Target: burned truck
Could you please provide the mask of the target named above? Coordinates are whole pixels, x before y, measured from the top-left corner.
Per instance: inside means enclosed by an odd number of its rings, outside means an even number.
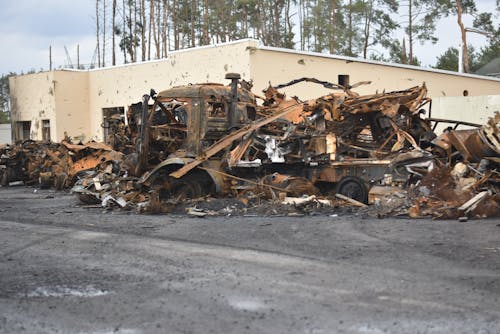
[[[161,197],[197,197],[207,194],[227,195],[258,188],[268,188],[294,195],[306,193],[341,194],[360,202],[367,202],[369,189],[375,185],[404,185],[430,167],[431,154],[425,149],[435,137],[429,122],[421,118],[423,107],[429,102],[424,85],[397,92],[360,96],[351,90],[356,85],[346,87],[310,78],[302,78],[280,86],[269,86],[261,97],[251,92],[251,83],[241,80],[239,74],[226,74],[231,83],[227,86],[216,84],[198,84],[178,87],[144,96],[142,103],[132,106],[128,113],[131,142],[135,143],[137,156],[130,173],[139,178],[138,185],[159,191]],[[297,97],[288,98],[277,89],[303,81],[312,82],[334,90],[331,94],[304,102]]]
[[[351,89],[364,83],[342,86],[312,78],[302,78],[277,86],[268,85],[261,96],[252,93],[250,84],[235,74],[228,74],[231,85],[213,84],[198,84],[172,88],[157,94],[153,91],[144,97],[142,102],[130,106],[125,124],[120,116],[106,121],[108,143],[73,143],[68,136],[60,143],[26,141],[0,147],[0,180],[2,185],[28,184],[59,189],[70,189],[84,202],[109,208],[118,207],[146,212],[169,212],[200,201],[211,202],[205,195],[216,197],[232,197],[246,208],[263,204],[291,204],[300,211],[302,203],[333,207],[347,203],[363,207],[368,198],[377,217],[404,214],[413,217],[431,216],[437,218],[479,217],[500,217],[500,112],[482,125],[430,117],[430,100],[426,96],[426,84],[405,90],[361,96]],[[332,93],[303,102],[297,97],[287,98],[279,89],[303,81],[318,84],[330,89]],[[442,134],[435,136],[436,124],[442,122],[448,126]],[[470,129],[457,129],[466,124]]]

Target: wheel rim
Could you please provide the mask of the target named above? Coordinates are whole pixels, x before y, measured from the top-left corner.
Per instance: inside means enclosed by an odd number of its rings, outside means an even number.
[[[340,182],[337,192],[343,195],[351,198],[360,202],[367,203],[367,192],[362,182],[355,179],[347,179]]]

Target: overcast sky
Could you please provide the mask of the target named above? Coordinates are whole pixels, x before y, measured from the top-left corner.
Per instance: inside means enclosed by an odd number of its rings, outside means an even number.
[[[91,62],[95,48],[94,0],[0,0],[0,43],[1,47],[0,58],[0,74],[12,72],[26,72],[32,69],[37,71],[41,69],[47,70],[49,66],[49,45],[52,45],[54,69],[67,63],[64,47],[66,46],[73,62],[76,63],[76,46],[80,44],[80,63],[87,64]],[[441,54],[450,46],[457,46],[460,40],[459,31],[455,16],[441,20],[437,27],[439,42],[435,45],[429,44],[421,46],[418,42],[415,46],[416,55],[426,66],[435,64],[437,56]],[[477,7],[480,12],[487,11],[493,12],[495,8],[495,0],[476,0]],[[477,48],[486,44],[486,38],[480,35],[468,33],[468,42]],[[465,24],[472,27],[472,17],[464,17]],[[403,34],[399,32],[395,37],[401,39]]]

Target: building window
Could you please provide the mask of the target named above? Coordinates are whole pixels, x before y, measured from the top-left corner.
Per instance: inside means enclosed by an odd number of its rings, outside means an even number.
[[[31,125],[31,121],[20,121],[16,123],[16,140],[29,140],[30,138]]]
[[[122,130],[125,123],[125,111],[123,107],[113,107],[111,108],[102,108],[103,116],[103,121],[101,125],[103,129],[103,134],[104,142],[113,146],[115,142],[115,135]]]
[[[50,141],[51,137],[50,130],[50,120],[42,120],[42,140],[47,142]]]
[[[350,80],[349,75],[345,75],[341,74],[342,75],[338,75],[338,84],[344,87],[349,88],[350,82]]]

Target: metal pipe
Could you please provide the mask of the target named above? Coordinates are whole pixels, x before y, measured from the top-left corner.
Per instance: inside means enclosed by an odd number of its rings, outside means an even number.
[[[463,73],[463,45],[461,42],[459,45],[458,66],[458,71],[459,73]]]
[[[231,81],[231,103],[229,112],[227,113],[228,127],[230,129],[235,127],[236,126],[237,114],[238,92],[238,82],[241,77],[240,74],[236,73],[227,73],[225,77],[226,79],[230,79]]]
[[[148,94],[143,95],[142,108],[140,130],[139,139],[136,144],[137,153],[138,153],[137,161],[137,165],[135,171],[136,176],[142,174],[147,163],[148,150],[149,146],[148,121],[148,105],[150,97]]]

